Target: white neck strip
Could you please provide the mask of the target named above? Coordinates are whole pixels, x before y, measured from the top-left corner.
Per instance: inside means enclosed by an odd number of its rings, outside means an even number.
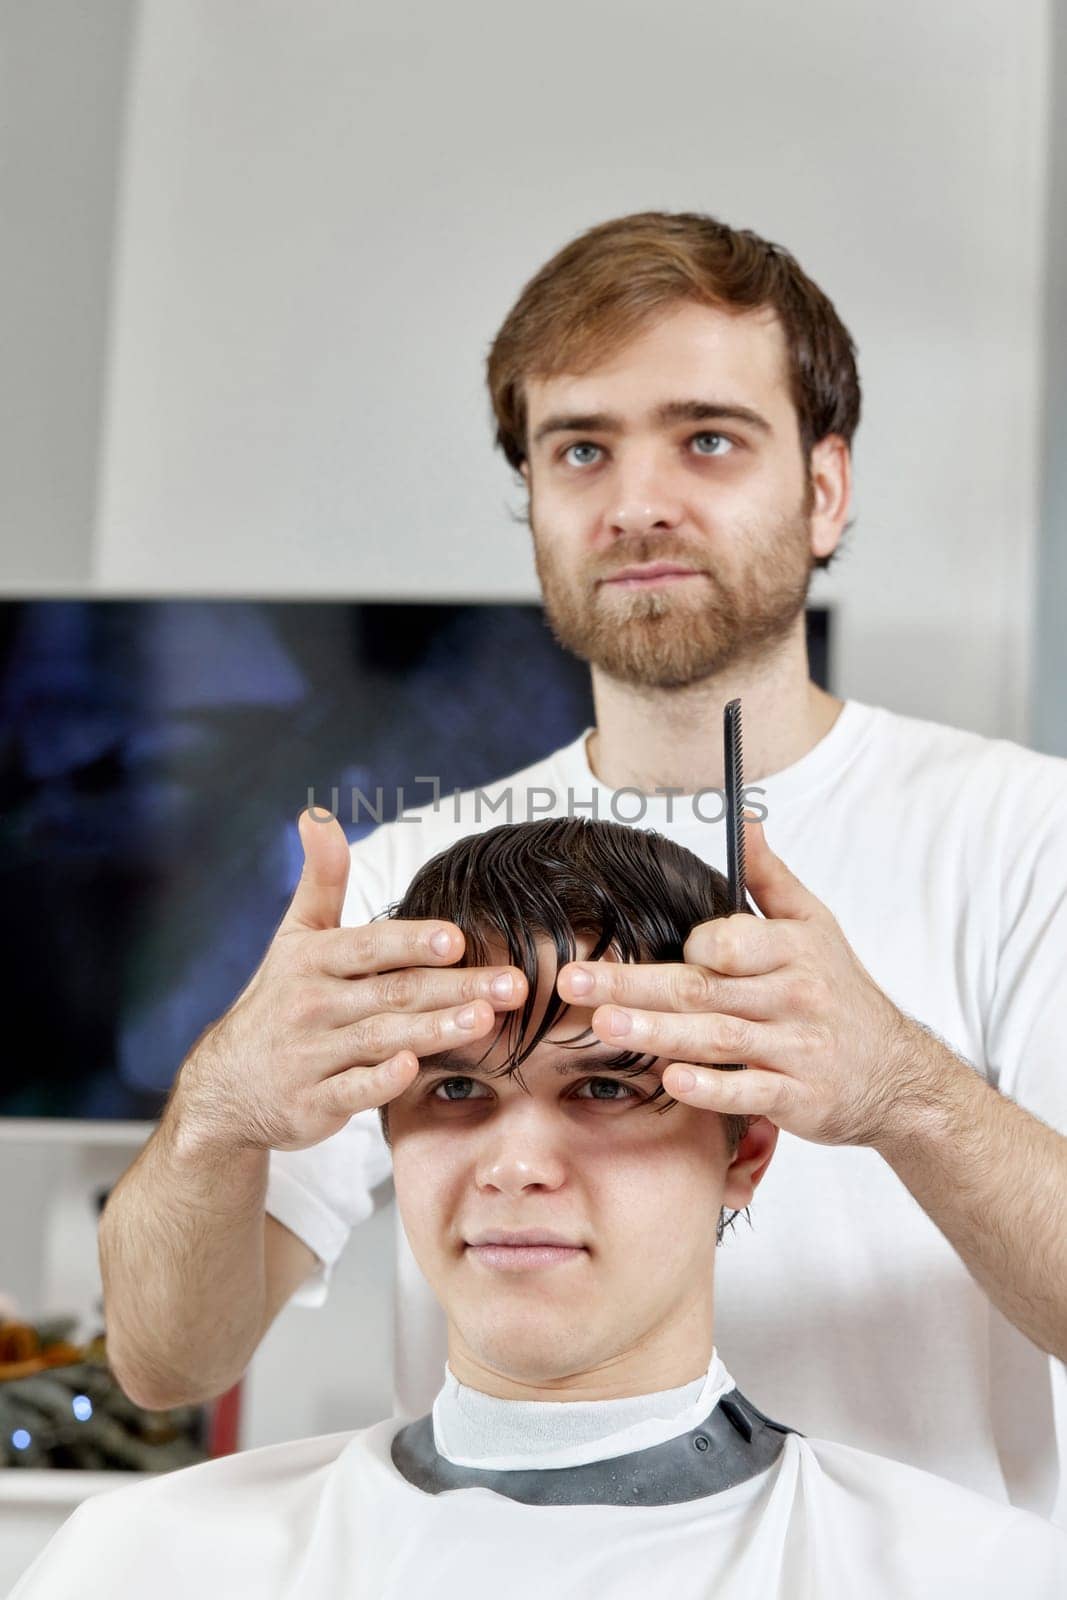
[[[708,1416],[722,1396],[736,1386],[714,1350],[706,1375],[678,1388],[614,1400],[586,1402],[520,1401],[496,1398],[459,1383],[446,1363],[444,1386],[435,1400],[432,1415],[435,1445],[439,1453],[454,1464],[489,1470],[543,1469],[582,1465],[642,1450],[688,1432]]]

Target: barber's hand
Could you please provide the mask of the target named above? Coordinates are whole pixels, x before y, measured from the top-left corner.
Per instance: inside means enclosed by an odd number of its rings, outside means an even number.
[[[293,899],[255,974],[229,1010],[200,1036],[182,1067],[172,1103],[177,1120],[195,1136],[225,1150],[250,1147],[294,1150],[312,1146],[339,1131],[354,1113],[383,1105],[403,1092],[417,1076],[418,1058],[485,1036],[499,1023],[496,1013],[517,1008],[526,997],[526,979],[518,967],[452,967],[465,950],[463,932],[450,922],[386,920],[355,928],[339,926],[350,865],[349,846],[337,818],[318,820],[306,810],[298,820],[305,865]],[[497,994],[490,985],[510,976],[511,993]]]
[[[767,920],[741,913],[696,925],[683,948],[684,963],[579,962],[562,967],[558,979],[559,994],[574,1005],[598,1007],[591,1020],[595,1033],[609,1044],[665,1058],[662,1086],[675,1100],[723,1113],[764,1117],[793,1134],[823,1144],[876,1144],[900,1133],[932,1098],[933,1085],[951,1053],[937,1038],[895,1007],[859,961],[830,912],[768,848],[761,825],[746,818],[746,874],[749,893]],[[706,1063],[745,1063],[747,1071],[719,1071]],[[588,988],[580,988],[579,971],[594,975]]]

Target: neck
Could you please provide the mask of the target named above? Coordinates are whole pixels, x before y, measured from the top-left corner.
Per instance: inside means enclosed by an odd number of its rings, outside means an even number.
[[[723,786],[722,708],[730,699],[743,699],[745,781],[754,783],[793,764],[807,754],[831,728],[844,704],[810,681],[802,615],[790,635],[774,652],[753,660],[734,664],[711,677],[681,688],[646,689],[623,684],[594,667],[591,678],[597,725],[587,744],[588,761],[597,780],[612,788],[634,787],[644,792],[673,787],[686,794]]]
[[[662,1443],[701,1423],[734,1383],[713,1350],[704,1364],[690,1363],[694,1374],[688,1381],[630,1396],[582,1402],[572,1395],[556,1396],[556,1403],[547,1403],[543,1395],[531,1403],[499,1398],[459,1382],[450,1364],[432,1413],[435,1449],[453,1464],[508,1470],[520,1467],[541,1469],[595,1462]]]
[[[675,1308],[668,1326],[575,1370],[555,1371],[544,1366],[519,1368],[512,1348],[510,1365],[503,1370],[472,1349],[449,1318],[448,1365],[456,1380],[467,1387],[494,1398],[524,1401],[585,1402],[622,1399],[653,1393],[687,1384],[706,1371],[714,1349],[711,1281],[683,1307]],[[552,1355],[559,1346],[554,1339],[549,1347]]]

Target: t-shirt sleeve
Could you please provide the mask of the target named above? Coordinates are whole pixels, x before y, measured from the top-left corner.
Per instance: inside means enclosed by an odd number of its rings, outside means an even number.
[[[1034,778],[1021,805],[1009,812],[1010,824],[1002,839],[998,948],[995,986],[987,1023],[986,1058],[992,1079],[1005,1093],[1060,1132],[1067,1132],[1067,917],[1067,762],[1044,758],[1034,768]]]
[[[318,1145],[299,1151],[271,1151],[265,1210],[303,1240],[319,1259],[319,1266],[293,1294],[292,1303],[308,1306],[324,1305],[332,1272],[353,1227],[366,1220],[375,1210],[373,1191],[391,1175],[391,1158],[382,1133],[377,1109],[356,1114],[341,1131]],[[340,925],[363,926],[392,902],[383,879],[379,830],[350,846],[352,862]]]

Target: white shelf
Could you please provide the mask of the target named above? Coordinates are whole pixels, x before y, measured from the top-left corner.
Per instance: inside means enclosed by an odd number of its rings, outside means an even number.
[[[137,1156],[152,1132],[154,1124],[128,1121],[2,1118],[0,1122],[0,1215],[25,1218],[29,1225],[6,1234],[0,1267],[0,1293],[14,1304],[14,1314],[32,1322],[65,1315],[75,1317],[76,1343],[98,1331],[101,1313],[97,1236],[99,1196],[110,1191]]]
[[[153,1122],[92,1120],[52,1118],[17,1118],[0,1118],[0,1142],[32,1144],[37,1143],[85,1146],[107,1146],[138,1149],[144,1145],[156,1126]]]

